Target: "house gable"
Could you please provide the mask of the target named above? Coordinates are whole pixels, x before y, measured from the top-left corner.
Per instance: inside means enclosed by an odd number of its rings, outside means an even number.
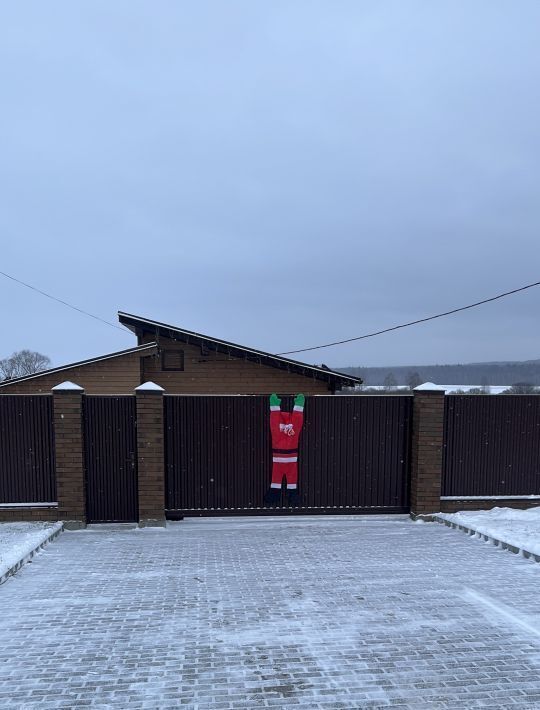
[[[160,357],[145,359],[143,366],[143,380],[152,381],[162,386],[167,394],[269,394],[276,391],[284,395],[302,392],[309,394],[329,394],[328,383],[314,378],[288,372],[213,351],[206,351],[199,346],[183,343],[163,336],[159,337]],[[175,361],[170,355],[175,352],[182,354],[183,369],[174,369],[166,367],[167,361]],[[155,335],[148,334],[141,337],[151,337],[155,339]]]
[[[156,363],[145,364],[145,376],[158,382],[165,387],[167,381],[183,388],[184,392],[249,393],[261,393],[277,391],[290,393],[304,389],[308,392],[321,393],[335,390],[361,383],[361,379],[322,367],[313,366],[176,327],[125,313],[119,312],[119,321],[135,333],[141,344],[151,340],[157,342],[161,350],[182,350],[184,354],[184,369],[175,371],[160,363],[158,372]]]
[[[142,362],[147,358],[152,359],[158,355],[158,349],[156,343],[148,343],[143,347],[138,347],[67,365],[32,375],[0,383],[0,394],[48,394],[53,387],[67,380],[72,381],[84,388],[86,394],[131,394],[136,386],[141,383]]]

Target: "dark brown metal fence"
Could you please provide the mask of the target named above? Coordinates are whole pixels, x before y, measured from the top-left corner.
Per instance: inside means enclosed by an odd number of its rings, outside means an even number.
[[[446,398],[442,491],[442,496],[540,495],[540,396],[530,395],[451,395]]]
[[[53,410],[52,395],[29,396],[25,395],[2,395],[0,399],[0,504],[19,503],[47,503],[56,502],[56,495],[53,426]]]
[[[299,454],[299,487],[302,499],[301,511],[338,511],[407,512],[409,504],[408,492],[412,409],[412,398],[404,396],[307,397]],[[165,396],[167,498],[166,505],[171,514],[204,514],[260,510],[264,506],[263,498],[271,479],[271,453],[268,398],[263,396]],[[292,409],[292,398],[284,398],[281,409]]]
[[[88,522],[134,522],[138,520],[137,458],[136,437],[136,402],[134,396],[85,396],[84,408],[85,450],[87,493],[87,512]]]

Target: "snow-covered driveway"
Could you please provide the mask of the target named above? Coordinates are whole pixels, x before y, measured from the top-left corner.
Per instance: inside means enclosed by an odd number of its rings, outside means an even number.
[[[188,520],[161,530],[67,532],[0,589],[0,707],[19,708],[93,707],[140,708],[198,707],[210,710],[267,707],[331,708],[404,707],[409,708],[540,707],[540,565],[477,542],[439,524],[416,524],[403,517],[335,517],[315,517]]]

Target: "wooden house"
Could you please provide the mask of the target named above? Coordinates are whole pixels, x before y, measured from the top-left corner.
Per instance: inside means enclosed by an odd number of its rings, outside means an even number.
[[[275,392],[285,395],[301,392],[307,395],[334,393],[344,387],[351,387],[361,383],[361,379],[323,367],[310,365],[287,358],[197,333],[178,327],[119,311],[119,321],[137,337],[137,345],[129,349],[58,367],[42,372],[6,381],[0,383],[0,394],[30,394],[49,393],[55,385],[68,380],[82,386],[87,394],[132,394],[136,387],[145,382],[152,381],[162,386],[167,394],[268,394]]]

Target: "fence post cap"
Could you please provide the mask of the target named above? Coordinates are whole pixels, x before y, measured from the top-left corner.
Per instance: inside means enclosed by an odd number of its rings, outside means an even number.
[[[54,392],[84,392],[84,388],[70,381],[65,381],[53,387],[52,390]]]
[[[153,382],[149,381],[142,384],[136,387],[135,390],[136,393],[153,393],[157,394],[165,392],[164,388]]]
[[[431,382],[426,382],[414,388],[414,391],[427,392],[440,392],[445,393],[445,386],[436,384]]]

